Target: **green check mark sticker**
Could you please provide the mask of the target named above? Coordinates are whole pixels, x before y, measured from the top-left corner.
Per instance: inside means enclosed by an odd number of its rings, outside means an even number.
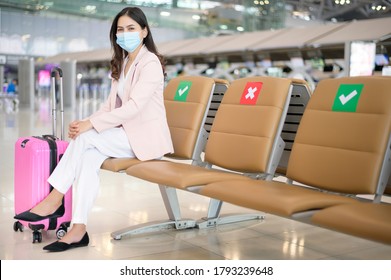
[[[190,91],[192,84],[192,82],[188,81],[181,81],[178,86],[174,99],[175,101],[179,101],[186,102],[187,97]]]
[[[341,84],[337,92],[332,109],[333,111],[346,112],[356,112],[357,105],[364,85],[362,84]]]

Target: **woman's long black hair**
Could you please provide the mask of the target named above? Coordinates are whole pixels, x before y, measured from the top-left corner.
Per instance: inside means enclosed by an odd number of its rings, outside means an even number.
[[[126,56],[127,52],[122,49],[116,42],[116,37],[118,21],[121,16],[127,15],[135,21],[140,25],[142,29],[147,29],[147,36],[143,39],[143,43],[149,51],[155,54],[159,59],[162,65],[163,71],[164,73],[164,59],[162,55],[158,52],[151,33],[150,28],[148,24],[147,19],[144,13],[140,8],[136,7],[127,7],[117,14],[113,21],[110,31],[110,39],[113,50],[113,54],[111,62],[110,61],[111,66],[112,78],[118,80],[120,76],[121,71],[123,62],[123,55],[124,51]]]

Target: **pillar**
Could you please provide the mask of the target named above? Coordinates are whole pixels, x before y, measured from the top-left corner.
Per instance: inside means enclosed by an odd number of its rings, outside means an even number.
[[[0,64],[0,93],[3,92],[4,78],[4,66]]]
[[[67,61],[63,61],[60,63],[60,67],[63,71],[63,89],[64,107],[66,107],[75,108],[76,104],[76,83],[77,79],[76,74],[76,61],[74,60],[69,60]]]
[[[345,75],[343,76],[350,76],[350,72],[351,54],[351,42],[349,41],[347,42],[345,42],[344,55],[344,65],[345,63],[344,71]]]
[[[34,91],[35,87],[34,70],[34,60],[31,58],[27,59],[23,59],[19,60],[18,67],[18,95],[20,103],[20,106],[27,107],[33,110],[34,108]]]

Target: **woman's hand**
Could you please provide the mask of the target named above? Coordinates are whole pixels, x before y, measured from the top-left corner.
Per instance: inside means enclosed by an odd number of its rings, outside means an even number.
[[[93,128],[92,123],[88,120],[84,121],[74,121],[69,124],[69,128],[68,137],[74,140],[75,139],[82,133],[83,133]]]

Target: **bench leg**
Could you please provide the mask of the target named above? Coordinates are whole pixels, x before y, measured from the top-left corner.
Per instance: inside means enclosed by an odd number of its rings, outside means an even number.
[[[196,227],[196,221],[189,219],[182,219],[181,217],[179,204],[177,196],[176,190],[177,189],[159,185],[160,190],[165,206],[169,219],[167,220],[155,221],[132,226],[111,233],[111,237],[116,240],[120,240],[123,236],[154,232],[160,231],[168,229],[183,229],[192,228]]]
[[[257,213],[251,214],[234,214],[220,215],[220,212],[223,202],[215,199],[211,199],[208,210],[207,216],[197,221],[197,227],[201,229],[212,227],[217,227],[215,226],[226,224],[246,221],[253,220],[263,220],[266,216]]]

